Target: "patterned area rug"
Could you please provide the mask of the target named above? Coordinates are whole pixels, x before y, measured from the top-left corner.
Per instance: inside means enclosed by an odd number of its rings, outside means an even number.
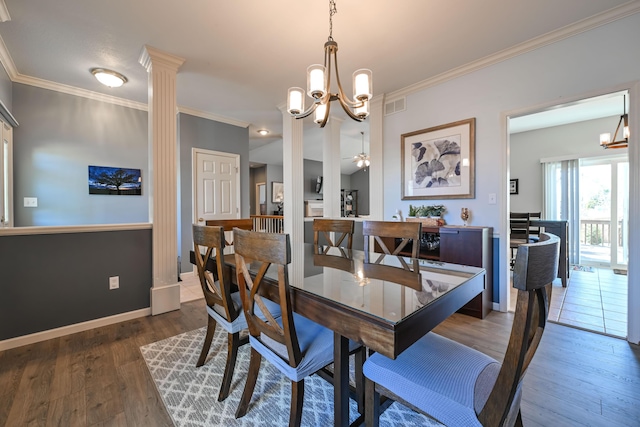
[[[175,425],[179,427],[204,426],[247,426],[266,425],[270,427],[288,426],[290,396],[290,381],[269,363],[263,360],[259,376],[248,413],[236,421],[234,414],[244,387],[243,373],[247,373],[250,354],[249,344],[240,348],[230,395],[224,402],[216,402],[226,359],[226,334],[217,328],[207,362],[200,368],[195,368],[206,329],[201,328],[141,347],[140,349],[161,397]],[[322,427],[333,425],[333,385],[314,374],[305,380],[305,389],[302,425]],[[397,403],[393,403],[382,415],[379,425],[392,427],[421,426],[438,426],[441,425]],[[351,423],[357,416],[356,401],[350,400]]]

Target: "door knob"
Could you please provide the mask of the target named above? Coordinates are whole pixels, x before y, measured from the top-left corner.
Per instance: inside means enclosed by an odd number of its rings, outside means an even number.
[[[198,218],[198,222],[202,222],[205,220],[202,218]]]

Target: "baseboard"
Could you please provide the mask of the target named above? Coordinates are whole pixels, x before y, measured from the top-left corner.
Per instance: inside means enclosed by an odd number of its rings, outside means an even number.
[[[0,341],[0,351],[6,350],[43,341],[64,336],[75,333],[84,331],[125,321],[147,316],[151,315],[151,307],[101,318],[79,323],[44,331]]]
[[[151,314],[156,315],[180,309],[180,284],[178,283],[162,286],[155,286],[151,288]]]

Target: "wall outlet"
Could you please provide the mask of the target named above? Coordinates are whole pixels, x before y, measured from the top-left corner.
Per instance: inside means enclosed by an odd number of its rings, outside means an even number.
[[[38,205],[37,198],[35,197],[24,197],[24,207],[37,207]]]
[[[489,193],[488,202],[489,204],[493,204],[493,205],[497,203],[497,200],[496,193]]]
[[[111,290],[120,288],[119,287],[119,276],[111,276],[113,277],[109,277],[109,289]]]

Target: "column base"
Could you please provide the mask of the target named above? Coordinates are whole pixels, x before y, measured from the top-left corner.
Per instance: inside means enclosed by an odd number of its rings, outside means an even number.
[[[180,283],[167,285],[151,288],[151,314],[156,315],[180,309]]]

